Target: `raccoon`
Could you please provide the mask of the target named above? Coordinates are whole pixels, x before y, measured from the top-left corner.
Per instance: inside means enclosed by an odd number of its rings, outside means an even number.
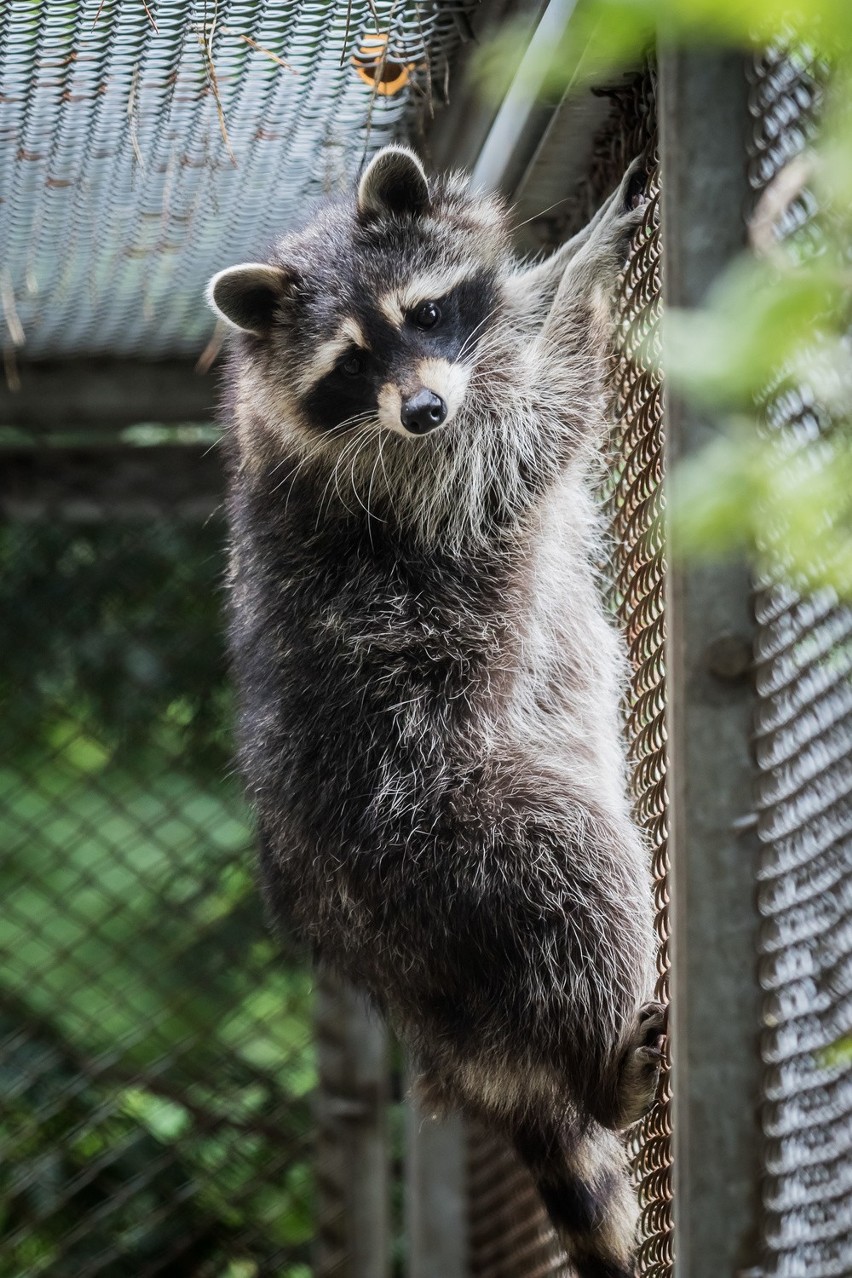
[[[320,206],[305,228],[283,238],[267,262],[236,265],[215,275],[207,290],[212,307],[236,332],[230,359],[231,648],[239,693],[241,765],[258,817],[264,888],[274,917],[296,927],[322,960],[363,987],[412,1049],[430,1106],[453,1106],[490,1124],[512,1142],[533,1174],[556,1231],[581,1278],[625,1278],[632,1272],[637,1214],[621,1132],[645,1112],[656,1089],[665,1019],[653,990],[652,906],[646,850],[629,815],[619,713],[625,666],[620,641],[602,606],[596,572],[601,540],[592,482],[606,417],[611,287],[639,218],[632,170],[587,228],[547,260],[525,266],[512,255],[507,211],[497,197],[475,193],[461,174],[430,178],[412,151],[393,145],[373,158],[352,195]]]

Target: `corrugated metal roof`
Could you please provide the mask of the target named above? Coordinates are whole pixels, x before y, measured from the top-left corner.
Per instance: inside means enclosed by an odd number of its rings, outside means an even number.
[[[225,0],[125,1],[13,0],[0,7],[0,332],[4,346],[21,344],[25,358],[95,354],[158,356],[196,353],[210,336],[212,323],[200,296],[208,276],[222,265],[255,256],[302,213],[310,199],[349,180],[366,156],[409,129],[434,86],[441,86],[474,0],[284,0]]]

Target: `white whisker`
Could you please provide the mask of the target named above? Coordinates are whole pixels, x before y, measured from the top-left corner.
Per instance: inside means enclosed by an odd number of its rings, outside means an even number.
[[[460,362],[464,357],[477,335],[483,327],[493,316],[499,309],[499,304],[497,304],[482,319],[465,339],[456,358]]]

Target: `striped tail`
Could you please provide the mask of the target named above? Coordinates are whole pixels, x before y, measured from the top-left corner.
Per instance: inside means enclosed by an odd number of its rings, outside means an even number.
[[[558,1237],[579,1278],[634,1278],[638,1207],[635,1193],[631,1185],[626,1150],[616,1134],[594,1124],[580,1132],[567,1129],[555,1134],[526,1130],[515,1137],[516,1148],[531,1172]]]

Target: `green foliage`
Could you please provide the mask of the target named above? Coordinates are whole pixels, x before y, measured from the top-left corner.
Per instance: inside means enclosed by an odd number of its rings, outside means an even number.
[[[820,1055],[820,1062],[824,1067],[833,1068],[845,1068],[852,1065],[852,1034],[847,1034],[836,1043],[825,1049]]]
[[[7,606],[0,612],[0,699],[8,710],[0,720],[0,758],[42,753],[47,745],[73,750],[90,771],[112,758],[145,756],[154,766],[165,757],[181,757],[183,767],[209,775],[228,766],[231,750],[222,640],[220,534],[188,524],[159,525],[155,535],[140,536],[129,529],[120,537],[111,526],[28,525],[10,524],[0,541],[0,574]]]
[[[488,96],[499,101],[512,78],[519,72],[528,76],[528,88],[542,87],[547,94],[561,93],[568,84],[597,83],[640,61],[658,42],[661,46],[718,44],[722,46],[760,49],[782,42],[793,47],[797,44],[838,62],[844,62],[852,45],[852,10],[845,0],[580,0],[560,41],[548,52],[545,64],[521,66],[525,47],[525,23],[521,20],[510,22],[483,48],[477,60],[478,79]]]
[[[677,555],[698,558],[714,558],[749,548],[762,574],[787,581],[805,591],[827,587],[852,598],[852,557],[848,541],[852,524],[852,441],[842,432],[803,444],[776,436],[760,439],[746,420],[739,431],[720,436],[696,456],[680,464],[671,481],[671,549]]]
[[[711,291],[705,308],[699,311],[669,310],[663,320],[665,370],[674,381],[688,389],[692,397],[712,407],[734,408],[745,413],[763,395],[770,384],[776,392],[785,384],[799,385],[807,370],[800,366],[800,354],[811,349],[820,330],[832,317],[844,315],[848,306],[850,280],[847,267],[827,250],[805,269],[783,269],[746,256],[734,262]]]
[[[42,1274],[65,1278],[91,1273],[120,1278],[157,1263],[159,1272],[214,1278],[304,1277],[307,1273],[312,1191],[306,1143],[315,1066],[310,1030],[310,983],[304,967],[268,937],[252,872],[252,832],[229,763],[230,709],[223,662],[219,593],[222,529],[174,525],[78,527],[11,525],[0,538],[4,708],[0,806],[5,835],[0,885],[0,1278]]]
[[[782,242],[764,232],[760,256],[744,255],[722,275],[701,311],[671,313],[665,318],[663,370],[673,386],[707,409],[724,430],[703,455],[682,465],[669,490],[674,552],[708,556],[747,550],[758,568],[786,578],[804,590],[826,587],[852,597],[852,510],[850,464],[852,365],[849,352],[852,221],[852,6],[841,0],[581,0],[560,41],[538,65],[526,58],[518,27],[508,25],[479,56],[479,75],[487,92],[499,96],[513,74],[528,75],[528,89],[554,95],[579,84],[610,81],[623,67],[638,64],[652,46],[783,48],[828,84],[821,107],[821,126],[810,151],[785,176],[791,187],[780,207],[809,187],[819,212]],[[807,421],[786,440],[764,426],[773,419],[773,402],[796,386],[808,406]]]

